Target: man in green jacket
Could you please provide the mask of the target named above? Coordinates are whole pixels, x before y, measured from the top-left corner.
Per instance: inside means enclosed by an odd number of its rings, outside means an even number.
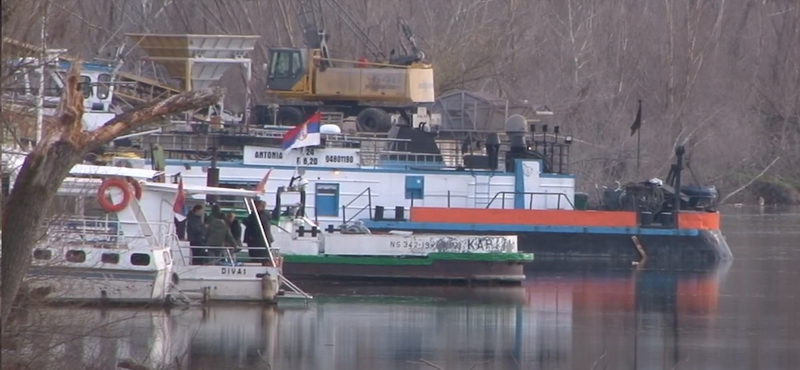
[[[209,249],[209,253],[212,257],[209,262],[209,264],[216,264],[223,258],[227,256],[225,247],[232,248],[234,249],[230,252],[235,253],[241,246],[240,242],[234,238],[228,225],[223,218],[220,218],[221,212],[217,217],[213,216],[210,216],[210,221],[206,230],[206,245]]]

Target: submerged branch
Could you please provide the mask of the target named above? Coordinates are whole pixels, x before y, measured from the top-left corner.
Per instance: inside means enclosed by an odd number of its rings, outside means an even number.
[[[757,180],[763,176],[781,157],[777,157],[767,166],[756,176],[749,181],[744,185],[729,194],[720,201],[720,204],[723,204],[731,197],[745,189],[751,185]]]

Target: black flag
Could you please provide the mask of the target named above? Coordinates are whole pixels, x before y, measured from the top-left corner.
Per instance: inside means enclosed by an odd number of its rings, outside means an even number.
[[[634,122],[630,127],[631,131],[631,136],[632,136],[640,129],[641,125],[642,102],[642,100],[638,100],[638,108],[636,116]]]

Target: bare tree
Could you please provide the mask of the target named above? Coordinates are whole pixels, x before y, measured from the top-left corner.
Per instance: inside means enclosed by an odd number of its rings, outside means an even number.
[[[70,71],[57,114],[57,120],[50,127],[46,127],[42,139],[28,155],[19,173],[4,209],[2,243],[3,252],[2,265],[2,319],[5,324],[22,281],[30,264],[31,252],[39,234],[39,227],[42,223],[58,188],[73,166],[81,161],[87,152],[111,141],[117,137],[144,125],[161,119],[165,115],[215,104],[224,93],[220,88],[198,90],[174,96],[118,116],[94,131],[84,132],[82,126],[83,98],[78,85],[80,63],[75,63]]]
[[[761,178],[766,181],[800,182],[800,51],[800,9],[795,1],[713,0],[636,1],[632,0],[559,0],[541,1],[501,0],[337,0],[384,52],[396,47],[400,36],[395,23],[400,16],[410,24],[423,51],[434,66],[437,93],[455,89],[478,90],[508,98],[546,104],[555,111],[554,122],[575,135],[574,166],[583,187],[613,180],[625,181],[666,174],[675,144],[685,144],[698,181],[715,181],[724,189],[735,189],[751,180],[777,157],[783,158]],[[254,34],[262,36],[253,53],[254,67],[268,61],[268,47],[302,45],[291,1],[151,0],[114,0],[97,4],[83,0],[51,0],[51,7],[69,15],[50,24],[48,43],[86,55],[105,52],[108,46],[124,43],[126,32]],[[366,56],[363,44],[326,4],[324,15],[334,56],[344,59]],[[8,17],[2,33],[35,44],[39,38],[34,25],[27,17]],[[635,171],[636,140],[628,134],[638,98],[644,101],[641,170]],[[242,100],[242,75],[233,69],[219,82],[231,92],[226,98],[232,103]],[[10,0],[3,3],[4,14],[35,14],[39,1]],[[260,68],[254,68],[252,91],[255,102],[266,103],[265,78]],[[126,69],[137,65],[142,52],[132,46],[125,55]]]

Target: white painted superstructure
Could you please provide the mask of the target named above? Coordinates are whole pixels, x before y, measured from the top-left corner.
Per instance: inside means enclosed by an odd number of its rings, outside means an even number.
[[[270,203],[280,186],[285,186],[300,173],[307,182],[306,215],[319,223],[322,229],[329,224],[340,225],[345,221],[368,218],[377,206],[384,206],[384,218],[394,218],[396,206],[404,206],[403,218],[408,218],[408,211],[412,206],[466,208],[486,208],[573,209],[575,190],[575,176],[567,174],[544,173],[540,159],[516,159],[514,172],[446,168],[442,165],[432,166],[430,162],[392,161],[375,154],[375,149],[343,148],[306,148],[284,152],[279,148],[245,146],[243,162],[217,161],[220,174],[220,186],[242,188],[255,186],[271,169],[265,199]],[[167,160],[166,173],[170,175],[180,173],[186,184],[205,185],[210,162],[184,159]],[[407,154],[407,157],[421,158],[426,155]]]

